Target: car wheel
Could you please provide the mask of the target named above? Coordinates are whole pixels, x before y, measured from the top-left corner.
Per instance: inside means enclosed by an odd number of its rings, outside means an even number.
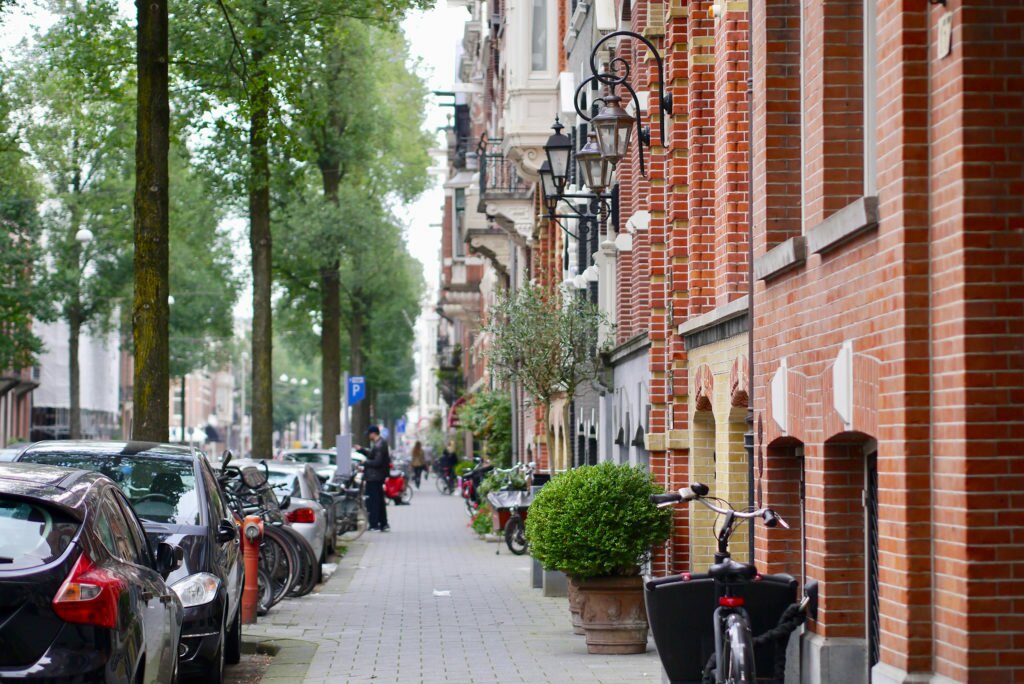
[[[229,664],[238,664],[241,659],[241,644],[242,636],[241,613],[241,607],[239,606],[236,611],[236,616],[232,624],[230,631],[227,636],[227,641],[225,647],[225,662]]]

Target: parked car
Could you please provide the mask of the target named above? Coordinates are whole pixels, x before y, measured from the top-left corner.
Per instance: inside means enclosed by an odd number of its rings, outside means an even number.
[[[333,551],[335,523],[333,501],[326,508],[322,503],[320,482],[315,472],[310,464],[294,463],[268,460],[264,462],[250,459],[233,460],[231,464],[239,467],[252,466],[263,468],[265,463],[269,483],[277,494],[287,522],[307,540],[316,553],[321,553],[320,561],[326,560],[326,555]]]
[[[336,468],[336,454],[334,450],[326,449],[287,449],[282,451],[280,460],[287,462],[308,463],[313,467],[319,479],[324,483],[333,479]]]
[[[46,441],[34,444],[19,453],[18,461],[94,470],[107,475],[119,486],[133,506],[153,544],[172,539],[184,549],[184,564],[167,578],[184,605],[184,618],[179,652],[182,675],[201,676],[204,681],[218,683],[223,679],[224,664],[240,661],[241,623],[240,602],[244,581],[238,529],[207,459],[201,451],[185,446],[139,442]]]
[[[0,448],[0,462],[10,462],[15,460],[21,448],[15,448],[7,447],[5,448]]]
[[[34,464],[4,463],[0,465],[0,680],[169,683],[177,680],[178,652],[183,616],[182,602],[165,579],[181,564],[182,549],[166,541],[159,544],[154,555],[137,515],[120,489],[108,478],[96,472]]]

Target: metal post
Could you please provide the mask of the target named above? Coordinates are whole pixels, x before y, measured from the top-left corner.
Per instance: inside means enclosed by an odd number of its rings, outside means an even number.
[[[348,397],[349,374],[348,371],[344,372],[342,380],[343,382],[341,396],[342,394],[341,409],[341,434],[349,434]]]

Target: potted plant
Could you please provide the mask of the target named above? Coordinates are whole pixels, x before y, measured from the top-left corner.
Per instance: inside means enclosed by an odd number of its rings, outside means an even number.
[[[651,495],[662,491],[643,468],[608,463],[585,466],[557,475],[537,493],[531,505],[526,531],[531,553],[545,568],[566,572],[580,596],[580,617],[590,653],[611,654],[640,653],[646,650],[648,626],[639,567],[652,546],[662,544],[670,535],[671,510],[658,508],[649,501]]]

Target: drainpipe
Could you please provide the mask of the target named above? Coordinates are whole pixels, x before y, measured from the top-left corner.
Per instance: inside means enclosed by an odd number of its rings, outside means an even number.
[[[754,182],[753,164],[754,160],[754,138],[753,41],[754,37],[753,2],[748,7],[748,130],[748,176],[747,180],[748,194],[748,409],[746,419],[747,431],[744,435],[744,445],[747,452],[748,464],[748,501],[751,506],[755,506],[754,495],[755,454],[754,409],[755,382],[754,347],[754,295],[755,291],[754,272],[754,222],[753,218]],[[749,559],[753,564],[755,551],[755,531],[754,520],[749,520]]]

